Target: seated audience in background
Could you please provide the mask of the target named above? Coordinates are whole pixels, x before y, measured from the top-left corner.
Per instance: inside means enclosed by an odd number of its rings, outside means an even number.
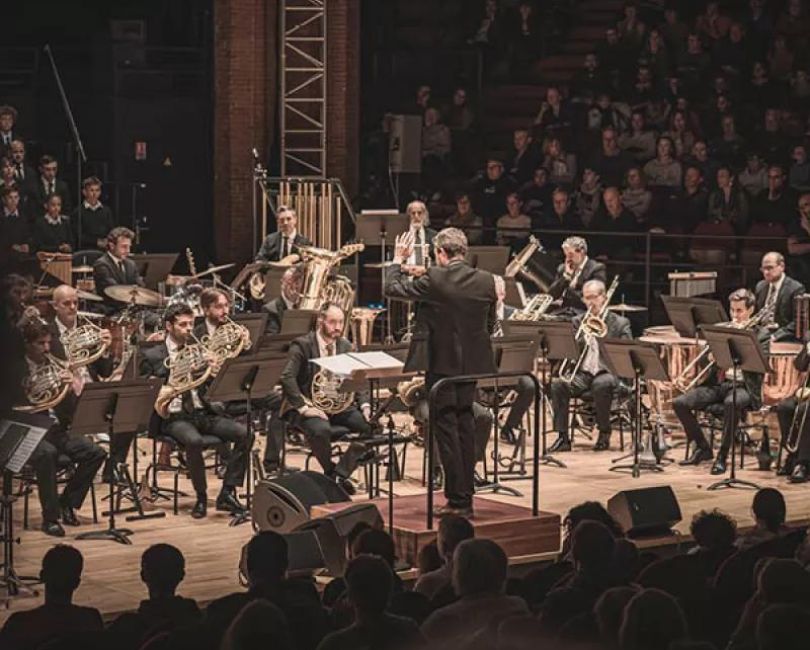
[[[480,245],[483,237],[483,222],[482,218],[473,212],[471,199],[469,194],[465,192],[459,192],[455,198],[456,208],[455,212],[448,217],[445,223],[445,227],[455,227],[460,229],[465,232],[469,245]]]
[[[683,611],[675,598],[663,591],[656,589],[645,589],[631,598],[624,611],[624,616],[619,635],[619,647],[623,650],[659,650],[669,648],[671,644],[688,638],[687,624]]]
[[[647,178],[649,185],[666,188],[676,189],[680,187],[682,182],[682,165],[675,157],[675,148],[671,139],[666,136],[660,136],[656,144],[656,157],[645,164],[643,170]]]
[[[185,560],[181,551],[172,545],[160,543],[150,546],[141,556],[141,579],[148,589],[148,599],[142,600],[136,612],[124,614],[115,620],[107,629],[105,635],[110,646],[120,650],[140,648],[142,644],[158,634],[198,622],[202,616],[195,600],[176,595],[177,588],[185,576]]]
[[[797,201],[795,192],[786,186],[784,169],[781,165],[773,164],[768,167],[768,187],[756,197],[752,207],[752,220],[756,222],[779,224],[786,227],[792,219],[795,212]]]
[[[543,245],[546,250],[556,250],[561,246],[568,233],[582,229],[583,227],[576,210],[571,201],[570,193],[566,189],[558,188],[552,193],[550,205],[542,212],[540,222],[536,225]],[[544,233],[543,230],[550,230],[561,231],[552,235]]]
[[[33,252],[33,243],[29,221],[20,209],[20,191],[15,185],[3,187],[0,191],[0,203],[2,203],[2,215],[0,215],[0,257],[4,258],[0,265],[17,262],[27,259]]]
[[[530,134],[528,129],[516,129],[513,133],[513,150],[510,155],[508,173],[519,185],[523,185],[531,179],[534,170],[540,165],[541,159],[541,153],[539,147]]]
[[[458,544],[453,556],[453,585],[459,600],[438,609],[432,613],[420,628],[429,641],[453,647],[462,647],[489,630],[494,622],[513,616],[528,614],[528,609],[524,600],[518,597],[505,595],[507,567],[507,557],[499,545],[489,539],[468,539]]]
[[[757,650],[803,650],[807,644],[807,640],[810,636],[810,617],[808,617],[808,608],[795,605],[772,605],[763,611],[757,622],[756,635]]]
[[[74,237],[72,228],[69,218],[62,213],[62,199],[57,193],[48,196],[44,204],[44,213],[33,220],[32,234],[34,249],[38,252],[51,252],[68,253],[72,252]]]
[[[737,234],[744,234],[747,230],[750,222],[749,201],[745,192],[738,187],[732,171],[727,166],[721,166],[716,173],[716,182],[717,186],[709,195],[707,213],[708,220],[713,223],[729,223]]]
[[[572,560],[571,551],[573,540],[573,534],[579,524],[585,521],[596,521],[606,526],[616,540],[624,537],[624,532],[620,525],[601,503],[594,501],[586,501],[571,508],[563,520],[563,537],[561,555],[565,560]]]
[[[515,253],[523,246],[530,233],[531,227],[531,218],[522,212],[522,203],[519,196],[515,191],[507,196],[505,204],[507,212],[500,217],[497,222],[496,243],[501,246],[510,246]]]
[[[438,552],[443,563],[441,567],[431,572],[420,575],[414,587],[415,592],[424,594],[428,599],[433,600],[443,591],[452,590],[452,561],[455,548],[463,541],[474,538],[475,534],[472,524],[462,516],[450,515],[440,519],[437,537]]]
[[[796,192],[805,192],[810,191],[810,161],[808,157],[807,147],[803,144],[793,147],[792,160],[788,173],[788,182],[789,188]]]
[[[526,212],[531,216],[534,224],[544,211],[550,209],[552,197],[552,193],[557,189],[549,180],[549,174],[547,169],[543,167],[538,167],[533,172],[532,179],[521,187],[519,193],[525,207]]]
[[[670,204],[668,210],[654,210],[649,222],[651,226],[662,228],[666,232],[679,232],[690,233],[694,231],[697,225],[707,220],[709,199],[709,193],[704,184],[702,175],[699,168],[694,166],[687,166],[684,173],[684,187]]]
[[[256,599],[247,604],[236,616],[224,634],[220,650],[296,650],[297,646],[293,641],[285,615],[278,606],[264,599]]]
[[[693,517],[690,527],[690,532],[696,544],[690,553],[698,557],[702,574],[708,579],[715,575],[720,565],[736,550],[734,545],[737,537],[737,524],[730,516],[715,509],[710,511],[704,510],[698,513]]]
[[[360,648],[372,648],[379,650],[407,649],[424,646],[424,639],[416,624],[411,619],[393,615],[387,611],[393,591],[394,574],[388,563],[381,558],[362,553],[350,561],[343,577],[347,586],[347,598],[354,612],[354,621],[351,625],[326,636],[318,646],[318,650],[354,650]]]
[[[494,228],[496,220],[502,215],[507,195],[514,190],[514,183],[509,177],[505,175],[503,163],[498,159],[490,157],[487,161],[484,173],[479,175],[472,187],[472,195],[474,199],[474,206],[476,210],[482,217],[486,228]],[[494,233],[488,231],[485,235],[485,240],[494,241]]]
[[[630,155],[620,149],[618,145],[618,132],[613,126],[602,128],[602,145],[600,149],[591,159],[588,166],[598,174],[604,184],[610,186],[620,186],[628,169],[632,166],[634,161]]]
[[[114,226],[113,217],[110,208],[102,204],[100,200],[102,187],[101,182],[97,177],[93,176],[82,180],[82,192],[83,200],[72,216],[72,220],[76,233],[78,250],[94,249],[107,250],[107,236]]]
[[[307,580],[287,577],[288,561],[288,547],[284,537],[272,531],[263,531],[253,536],[243,549],[244,567],[249,591],[234,593],[211,602],[205,610],[206,638],[209,642],[218,643],[227,629],[246,604],[259,599],[270,601],[284,613],[292,636],[298,650],[312,650],[316,647],[328,630],[328,620],[313,582]]]
[[[599,597],[594,606],[593,612],[601,644],[607,649],[615,649],[619,648],[620,632],[624,617],[624,612],[631,599],[641,591],[639,587],[631,585],[614,587],[607,590]]]
[[[799,198],[798,207],[798,214],[793,217],[788,226],[787,250],[788,254],[787,261],[789,274],[806,286],[810,286],[810,193],[806,193]]]
[[[44,604],[31,610],[15,612],[8,619],[0,632],[0,646],[5,650],[33,650],[41,648],[50,642],[73,642],[77,647],[90,646],[103,628],[101,615],[97,609],[73,604],[73,596],[80,583],[83,569],[83,557],[79,550],[71,546],[61,544],[51,548],[43,557],[40,578],[45,587]]]
[[[433,541],[421,547],[418,552],[416,566],[420,578],[425,575],[441,569],[444,565],[444,561],[439,552],[437,541]]]
[[[655,133],[647,128],[645,114],[644,110],[634,110],[631,116],[630,125],[630,129],[619,137],[619,145],[622,150],[630,155],[637,164],[643,164],[652,159],[656,154],[656,140]]]
[[[35,206],[44,205],[49,196],[56,193],[62,200],[62,207],[66,213],[71,213],[71,207],[70,196],[67,184],[64,181],[57,177],[59,165],[55,158],[49,155],[43,155],[39,161],[39,178],[31,183],[29,187],[31,195],[31,199]]]
[[[786,533],[790,530],[785,524],[786,518],[786,505],[784,497],[776,488],[762,488],[755,494],[752,504],[752,511],[755,521],[755,528],[745,533],[740,535],[736,541],[736,546],[742,549],[747,548],[762,542],[767,541]]]
[[[589,229],[595,228],[594,223],[596,215],[600,208],[604,189],[599,174],[590,167],[586,167],[583,171],[582,178],[580,183],[574,194],[574,205],[575,211],[584,228]]]
[[[544,154],[542,167],[547,170],[550,182],[555,185],[561,185],[570,186],[573,182],[577,174],[577,160],[574,154],[566,151],[563,147],[562,142],[559,138],[549,138],[544,145]]]
[[[768,185],[768,171],[761,157],[756,152],[750,151],[747,155],[747,159],[745,167],[737,176],[739,184],[745,191],[749,198],[753,198],[760,194]]]
[[[647,184],[646,179],[642,171],[638,168],[634,167],[628,171],[626,179],[626,188],[621,192],[621,199],[622,205],[634,215],[638,223],[645,222],[652,200],[652,194],[647,188]]]

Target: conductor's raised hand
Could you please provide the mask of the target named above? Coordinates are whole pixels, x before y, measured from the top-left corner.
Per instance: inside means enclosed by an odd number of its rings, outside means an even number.
[[[395,242],[395,248],[394,263],[402,263],[402,261],[409,258],[413,252],[414,242],[414,235],[410,230],[397,236]]]

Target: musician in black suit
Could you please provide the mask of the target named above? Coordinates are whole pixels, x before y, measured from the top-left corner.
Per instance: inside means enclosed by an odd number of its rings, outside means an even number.
[[[234,449],[227,460],[222,488],[216,500],[216,509],[237,514],[244,510],[236,495],[236,489],[243,483],[246,469],[248,440],[245,426],[231,418],[216,413],[204,397],[205,384],[198,389],[189,390],[176,397],[168,406],[168,418],[159,422],[160,431],[178,442],[185,452],[187,464],[197,499],[191,514],[193,518],[204,518],[207,513],[207,482],[203,457],[203,436],[214,436],[225,442],[234,442]],[[146,377],[155,377],[166,380],[171,376],[165,362],[167,358],[173,359],[181,348],[194,343],[191,335],[194,324],[194,314],[191,308],[183,304],[175,304],[166,309],[164,316],[165,338],[163,342],[144,351],[140,361],[140,375]]]
[[[276,219],[278,230],[268,235],[263,242],[256,256],[256,261],[279,261],[291,255],[299,253],[299,247],[313,245],[307,238],[297,232],[297,216],[294,210],[285,206],[280,206],[277,212]]]
[[[413,250],[404,263],[411,275],[420,275],[426,267],[435,262],[434,241],[437,232],[429,227],[429,215],[426,205],[421,201],[416,200],[408,204],[406,211],[409,218],[409,227],[414,239]]]
[[[587,242],[583,237],[573,236],[563,240],[562,247],[565,258],[564,264],[559,265],[555,279],[549,288],[549,294],[553,296],[555,300],[561,299],[563,308],[569,308],[579,311],[584,311],[586,307],[582,299],[582,292],[584,284],[591,280],[600,280],[603,284],[606,283],[606,268],[604,264],[588,257],[588,247]]]
[[[571,397],[578,397],[587,391],[591,393],[599,436],[592,450],[601,451],[609,449],[611,433],[611,405],[614,394],[619,385],[619,379],[610,372],[601,356],[597,338],[586,334],[579,344],[584,355],[580,367],[570,382],[561,377],[553,379],[550,389],[554,423],[554,429],[558,432],[559,436],[549,449],[552,453],[572,450],[569,434],[569,403]],[[578,330],[584,318],[595,317],[604,309],[607,298],[604,281],[595,279],[587,281],[582,289],[582,297],[588,311],[575,317],[573,321],[574,328]],[[607,330],[606,338],[617,338],[628,339],[632,338],[631,329],[629,320],[611,311],[605,311],[604,320]]]
[[[49,155],[44,155],[40,158],[39,165],[39,178],[34,181],[30,186],[31,197],[36,207],[43,205],[49,196],[56,193],[62,200],[62,208],[67,215],[71,210],[70,194],[68,188],[67,183],[57,177],[58,171],[58,163],[56,159]]]
[[[81,391],[82,379],[74,374],[67,395],[53,410],[58,422],[50,427],[30,457],[29,462],[36,474],[39,498],[42,509],[42,531],[51,536],[62,537],[66,534],[62,525],[79,526],[80,522],[74,511],[80,508],[106,455],[105,451],[84,435],[75,435],[70,432],[70,423],[77,404],[77,392]],[[17,403],[25,404],[27,399],[24,393],[26,379],[41,365],[49,363],[48,358],[54,338],[48,325],[39,319],[32,319],[23,324],[23,338],[25,346],[25,362],[24,377],[20,383]],[[57,463],[60,456],[67,456],[76,466],[60,497],[57,491]]]
[[[114,308],[120,307],[120,303],[113,301],[106,296],[106,289],[111,286],[118,285],[143,285],[143,280],[140,276],[135,262],[129,259],[134,233],[125,227],[116,227],[110,231],[107,237],[107,252],[95,261],[93,268],[96,293],[105,298],[107,305]]]
[[[0,212],[0,255],[3,259],[3,263],[17,264],[29,259],[33,252],[33,241],[29,221],[20,209],[20,191],[15,185],[0,188],[0,201],[2,205]]]
[[[26,153],[25,144],[21,139],[16,139],[11,142],[8,156],[9,155],[15,168],[15,173],[16,181],[21,193],[21,202],[26,203],[34,189],[37,179],[37,175],[34,169],[27,164],[25,159]]]
[[[107,235],[114,227],[112,211],[109,207],[102,204],[100,200],[101,192],[101,182],[95,175],[82,180],[82,193],[83,199],[80,205],[73,213],[73,222],[76,232],[78,249],[97,249],[106,250],[107,244]]]
[[[697,465],[704,461],[712,460],[713,452],[710,445],[702,431],[695,413],[716,404],[722,404],[724,408],[724,430],[719,452],[711,469],[711,475],[725,474],[727,457],[731,442],[731,436],[735,433],[745,411],[760,408],[762,401],[762,390],[763,378],[761,374],[743,371],[735,383],[733,380],[733,370],[728,369],[720,381],[715,373],[710,374],[706,382],[673,399],[673,409],[684,428],[687,437],[695,446],[691,456],[679,464],[686,465]],[[729,311],[733,323],[741,325],[751,318],[754,312],[755,298],[751,291],[744,289],[737,289],[729,297]],[[769,337],[766,328],[758,328],[757,335],[764,354],[767,358]],[[736,382],[736,398],[733,394]],[[735,419],[731,420],[733,408]]]
[[[494,323],[497,298],[494,275],[466,264],[467,240],[463,232],[454,228],[446,228],[435,235],[434,246],[437,264],[420,277],[411,280],[403,271],[402,264],[413,254],[414,236],[411,230],[397,239],[393,264],[386,269],[385,293],[390,297],[429,303],[435,307],[424,332],[414,333],[412,345],[417,347],[426,362],[426,386],[428,390],[440,380],[466,374],[492,373],[496,371],[490,335]],[[473,513],[474,469],[475,464],[473,403],[476,393],[476,382],[459,382],[446,384],[436,397],[436,439],[445,476],[446,506],[438,509],[437,515],[454,514],[469,516]]]
[[[19,132],[15,129],[17,118],[17,110],[13,107],[9,105],[2,105],[0,108],[0,156],[5,156],[9,150],[12,142],[20,137]]]
[[[337,304],[327,303],[320,308],[315,330],[294,340],[290,345],[287,362],[280,378],[283,396],[282,416],[305,434],[313,454],[323,469],[325,475],[335,480],[350,494],[355,493],[349,478],[364,450],[363,446],[355,443],[343,454],[336,465],[331,459],[331,429],[333,425],[345,427],[351,432],[366,435],[370,433],[369,417],[370,407],[367,394],[361,392],[346,409],[336,413],[327,413],[313,403],[312,386],[313,380],[320,368],[310,360],[317,358],[347,353],[352,350],[352,343],[342,336],[345,316],[342,309]]]
[[[265,332],[267,334],[277,334],[281,332],[284,315],[286,311],[297,307],[304,278],[304,271],[302,266],[293,266],[286,270],[281,279],[280,286],[280,296],[264,304],[262,309],[268,316]]]
[[[777,406],[777,414],[781,435],[782,445],[792,444],[796,445],[796,450],[788,455],[779,473],[783,475],[789,475],[791,483],[806,483],[810,477],[810,442],[808,408],[810,408],[810,401],[805,400],[800,403],[794,394],[781,401]],[[794,360],[794,366],[800,373],[806,373],[810,368],[810,343],[805,343],[799,353]]]
[[[774,341],[796,340],[795,333],[795,298],[805,292],[805,287],[801,283],[785,274],[785,263],[784,256],[777,252],[769,252],[763,256],[761,266],[763,278],[757,285],[755,291],[757,312],[767,308],[773,316],[766,325]]]

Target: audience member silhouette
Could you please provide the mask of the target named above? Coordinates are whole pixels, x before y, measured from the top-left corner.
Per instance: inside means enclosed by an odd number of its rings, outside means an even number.
[[[224,634],[220,650],[295,650],[296,646],[292,639],[285,615],[278,606],[264,599],[257,599],[248,603],[237,615]]]

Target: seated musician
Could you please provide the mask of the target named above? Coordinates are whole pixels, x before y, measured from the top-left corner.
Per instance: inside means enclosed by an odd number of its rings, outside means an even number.
[[[74,375],[65,398],[51,409],[57,421],[47,432],[30,457],[29,464],[33,467],[37,481],[39,499],[42,509],[42,519],[41,530],[49,536],[62,537],[66,534],[62,524],[77,527],[80,523],[75,511],[81,507],[98,470],[105,461],[106,452],[84,435],[75,435],[70,432],[70,423],[77,404],[77,394],[81,392],[82,381],[80,376]],[[24,378],[20,383],[20,389],[25,391],[25,382],[39,367],[50,363],[51,346],[54,339],[51,328],[42,320],[35,318],[24,321],[22,328],[25,351],[25,367],[22,371]],[[57,490],[57,464],[59,456],[67,456],[76,466],[59,497]],[[17,401],[21,404],[28,401],[23,394]]]
[[[185,452],[188,468],[196,495],[196,502],[191,513],[192,518],[204,518],[207,514],[207,483],[203,453],[203,436],[213,436],[225,442],[234,442],[234,449],[227,459],[222,488],[216,500],[216,509],[236,514],[244,509],[237,497],[236,490],[244,481],[247,459],[247,432],[245,426],[229,417],[216,414],[204,397],[204,388],[187,391],[170,402],[168,419],[159,421],[160,431],[178,442]],[[167,308],[163,317],[166,338],[158,344],[145,350],[140,359],[140,376],[168,379],[170,372],[165,363],[167,358],[173,360],[180,349],[195,342],[192,336],[195,312],[185,304],[176,304]]]
[[[310,362],[311,359],[350,352],[353,346],[343,335],[345,315],[337,304],[327,303],[321,307],[315,329],[309,333],[294,340],[290,345],[287,363],[280,377],[283,395],[282,416],[303,432],[315,457],[323,469],[325,475],[333,479],[349,493],[354,493],[354,489],[349,479],[363,450],[361,445],[352,445],[336,465],[331,459],[331,427],[335,425],[345,427],[353,433],[366,435],[370,433],[368,418],[371,410],[366,394],[359,394],[360,409],[354,403],[338,413],[327,413],[313,403],[312,386],[314,377],[319,369],[317,365]]]
[[[587,242],[583,237],[572,236],[565,239],[562,244],[562,249],[565,259],[564,263],[559,265],[555,279],[549,288],[549,293],[556,300],[561,300],[561,307],[583,312],[586,308],[582,298],[582,294],[585,283],[591,280],[600,280],[602,284],[606,282],[606,269],[604,264],[588,257],[588,247]]]
[[[551,399],[555,429],[560,436],[548,450],[553,453],[572,450],[569,434],[569,402],[571,397],[577,397],[590,390],[593,401],[597,427],[599,432],[597,441],[593,448],[595,452],[609,449],[611,433],[611,405],[614,393],[620,382],[607,368],[601,356],[597,338],[586,334],[580,343],[582,358],[582,362],[579,369],[570,382],[563,378],[554,378],[551,387]],[[575,317],[573,321],[574,328],[578,330],[583,318],[596,317],[602,312],[606,301],[606,285],[600,280],[589,280],[582,288],[582,297],[588,311]],[[604,319],[607,330],[606,338],[632,339],[631,329],[629,320],[610,311],[606,311]]]
[[[297,216],[294,209],[284,206],[279,206],[276,217],[278,231],[269,234],[264,240],[256,256],[256,261],[280,261],[290,256],[298,254],[300,246],[309,246],[313,244],[305,237],[297,232]]]
[[[302,266],[293,266],[286,270],[281,279],[279,296],[263,305],[263,311],[268,314],[268,318],[265,331],[266,334],[277,334],[281,332],[284,314],[287,310],[297,308],[304,277],[304,271]]]
[[[51,335],[51,354],[63,360],[68,360],[62,338],[78,326],[78,291],[67,285],[61,285],[54,290],[52,298],[55,316],[49,324]],[[99,332],[101,340],[108,346],[107,352],[91,364],[81,367],[76,371],[83,383],[102,380],[110,376],[114,369],[114,362],[109,353],[109,346],[113,340],[109,330],[103,329]],[[102,479],[107,482],[117,466],[125,462],[135,433],[117,433],[110,442],[110,456],[103,470]]]
[[[132,243],[135,237],[132,231],[124,227],[116,227],[111,230],[107,236],[107,250],[104,255],[98,258],[93,265],[95,288],[97,294],[107,299],[106,288],[117,285],[138,285],[143,286],[143,280],[140,276],[135,262],[129,259]],[[108,305],[115,304],[108,301]]]
[[[703,432],[695,414],[715,404],[722,404],[724,408],[723,425],[723,435],[719,453],[711,469],[712,476],[726,473],[727,457],[731,442],[731,437],[742,419],[743,411],[760,408],[763,377],[759,374],[743,371],[736,384],[736,401],[733,394],[734,390],[733,371],[728,369],[720,380],[715,372],[709,376],[707,382],[688,391],[673,400],[673,409],[684,428],[687,438],[694,446],[691,456],[679,464],[684,465],[697,465],[713,458],[713,451]],[[755,298],[752,292],[746,289],[737,289],[729,297],[729,311],[734,325],[743,325],[754,313]],[[764,351],[767,352],[767,330],[760,329],[757,334]],[[732,411],[735,405],[736,421],[732,421]]]
[[[799,402],[795,394],[779,402],[777,406],[777,414],[783,447],[789,444],[795,445],[795,451],[790,453],[786,459],[779,473],[788,476],[791,483],[802,483],[807,482],[810,475],[810,435],[806,435],[809,424],[808,417],[808,409],[810,401],[806,400]],[[810,368],[810,343],[805,343],[793,362],[795,367],[799,372],[806,373]]]
[[[755,291],[757,312],[765,309],[770,316],[766,325],[773,341],[796,340],[795,333],[795,298],[805,292],[805,288],[801,283],[785,274],[785,263],[784,256],[777,252],[769,252],[763,256],[761,264],[763,279],[757,285]]]

